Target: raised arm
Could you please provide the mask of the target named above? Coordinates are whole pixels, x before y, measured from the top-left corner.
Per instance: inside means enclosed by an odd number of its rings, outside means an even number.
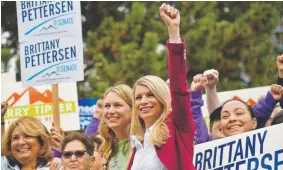
[[[163,20],[167,26],[169,35],[169,41],[167,41],[168,55],[168,63],[169,71],[170,87],[172,102],[173,120],[177,129],[184,132],[190,132],[194,133],[193,123],[191,111],[190,100],[190,93],[187,89],[188,85],[186,79],[187,74],[186,61],[185,40],[181,40],[179,32],[180,19],[180,15],[178,10],[165,4],[160,7],[160,15]]]
[[[95,107],[95,111],[93,115],[93,117],[85,130],[85,135],[90,136],[96,133],[97,133],[100,122],[102,115],[102,108],[103,100],[101,99],[99,100],[98,100]]]
[[[207,107],[209,114],[213,111],[220,105],[220,101],[217,94],[217,90],[216,85],[218,81],[219,76],[219,72],[217,70],[213,69],[209,70],[207,70],[203,73],[207,78],[208,82],[205,87],[207,103]]]
[[[65,134],[64,136],[64,132],[62,128],[59,129],[61,130],[58,130],[53,127],[53,128],[50,129],[51,135],[50,143],[51,145],[51,151],[55,157],[60,158],[62,157],[61,149],[63,140],[64,140]]]
[[[281,56],[277,56],[277,61],[276,61],[278,72],[277,84],[283,86],[283,55],[279,55]],[[283,108],[283,101],[281,98],[280,103],[281,108]]]
[[[281,91],[283,90],[282,86],[275,84],[273,84],[265,97],[262,99],[256,104],[254,106],[252,109],[258,121],[257,124],[257,128],[260,128],[265,127],[266,122],[268,121],[275,106],[281,99],[282,98]]]
[[[190,91],[191,89],[191,109],[193,116],[194,121],[196,125],[195,135],[196,139],[196,143],[194,144],[199,144],[213,140],[211,139],[213,138],[209,135],[207,126],[203,117],[202,111],[201,108],[203,106],[202,93],[203,88],[207,85],[208,82],[207,77],[201,74],[197,74],[199,75],[194,76],[193,81],[192,80]]]

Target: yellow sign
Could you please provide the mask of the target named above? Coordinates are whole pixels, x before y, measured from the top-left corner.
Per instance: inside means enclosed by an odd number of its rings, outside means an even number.
[[[51,103],[49,104],[35,104],[31,105],[21,106],[12,107],[8,108],[5,116],[5,120],[14,119],[16,119],[25,116],[43,116],[52,115],[53,113],[52,105]],[[64,114],[73,113],[76,111],[76,105],[74,101],[70,101],[72,102],[60,102],[59,105],[59,110],[60,114]]]

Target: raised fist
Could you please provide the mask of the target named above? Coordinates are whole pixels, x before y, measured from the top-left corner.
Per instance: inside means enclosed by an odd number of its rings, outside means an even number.
[[[218,81],[219,76],[219,72],[218,71],[214,69],[209,69],[211,70],[207,70],[202,74],[205,75],[207,78],[208,82],[206,86],[204,87],[207,88],[211,88],[215,87]]]
[[[270,92],[275,100],[278,101],[282,98],[283,94],[283,89],[281,85],[276,84],[272,84],[270,90]]]
[[[208,82],[207,77],[202,74],[197,74],[196,77],[195,75],[191,84],[191,91],[194,91],[201,90],[206,86]]]
[[[168,27],[174,26],[179,27],[180,23],[180,16],[179,11],[175,8],[165,3],[163,3],[160,7],[159,9],[160,13],[160,15],[162,19]]]

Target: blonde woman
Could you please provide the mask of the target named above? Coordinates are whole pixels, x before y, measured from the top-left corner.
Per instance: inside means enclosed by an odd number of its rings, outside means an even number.
[[[187,70],[186,67],[185,40],[180,38],[179,32],[180,16],[178,10],[166,4],[162,4],[160,8],[160,16],[167,25],[170,39],[167,43],[169,60],[168,64],[169,70],[170,90],[165,82],[161,78],[151,75],[140,78],[134,85],[134,107],[131,125],[130,140],[131,144],[134,149],[129,163],[128,170],[194,170],[193,162],[193,142],[195,129],[192,117],[190,102],[190,93],[187,89],[188,85],[186,81]]]
[[[133,93],[131,88],[127,85],[123,84],[119,84],[109,88],[104,94],[104,98],[102,108],[102,119],[99,128],[99,133],[104,140],[104,141],[100,148],[100,151],[108,155],[108,161],[109,159],[108,168],[111,170],[122,170],[126,169],[129,157],[129,137],[130,123],[132,112],[132,95]],[[102,165],[106,168],[107,164]]]
[[[34,117],[22,117],[10,125],[5,134],[2,145],[2,151],[3,155],[1,159],[1,169],[10,170],[46,170],[50,168],[46,166],[47,162],[51,161],[52,157],[50,150],[50,135],[45,126],[41,123]]]

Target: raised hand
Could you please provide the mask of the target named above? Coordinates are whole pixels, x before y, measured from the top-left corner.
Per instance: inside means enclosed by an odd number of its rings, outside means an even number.
[[[281,85],[273,84],[272,83],[270,90],[270,92],[275,100],[278,101],[282,98],[283,94],[283,89]]]
[[[180,16],[179,11],[175,8],[165,3],[163,3],[160,7],[159,9],[161,18],[162,18],[165,24],[169,27],[176,26],[174,27],[179,27],[180,23]]]
[[[191,84],[191,89],[190,87],[191,91],[193,91],[202,90],[207,84],[208,82],[207,77],[202,74],[197,74],[196,77],[195,75]]]
[[[100,98],[97,102],[95,107],[95,111],[93,117],[95,117],[99,119],[101,119],[102,115],[102,110],[103,100],[101,99]]]
[[[107,169],[108,164],[107,163],[107,155],[97,151],[94,151],[93,156],[91,156],[90,169],[91,170],[103,170]],[[105,169],[104,166],[106,165],[107,165]]]
[[[170,39],[170,41],[175,42],[180,42],[179,25],[180,27],[180,16],[179,11],[175,8],[165,3],[164,3],[159,7],[160,15],[165,24],[167,25]]]
[[[218,71],[214,69],[209,69],[211,70],[207,70],[202,74],[205,75],[207,78],[208,82],[206,86],[204,87],[207,88],[211,89],[215,87],[216,87],[216,85],[218,81],[219,76],[219,72]]]
[[[278,72],[280,78],[283,78],[283,55],[279,55],[278,57],[277,55],[277,61],[276,61]]]
[[[59,151],[61,151],[61,148],[64,137],[64,133],[63,129],[60,128],[60,132],[54,128],[52,128],[50,129],[51,133],[51,146],[55,149]]]
[[[51,168],[49,169],[51,170],[58,170],[62,169],[63,164],[62,166],[62,160],[60,158],[54,157],[56,158],[52,158],[54,159],[46,165]]]
[[[4,121],[4,117],[6,112],[8,108],[8,103],[4,101],[4,102],[1,103],[1,120]]]

